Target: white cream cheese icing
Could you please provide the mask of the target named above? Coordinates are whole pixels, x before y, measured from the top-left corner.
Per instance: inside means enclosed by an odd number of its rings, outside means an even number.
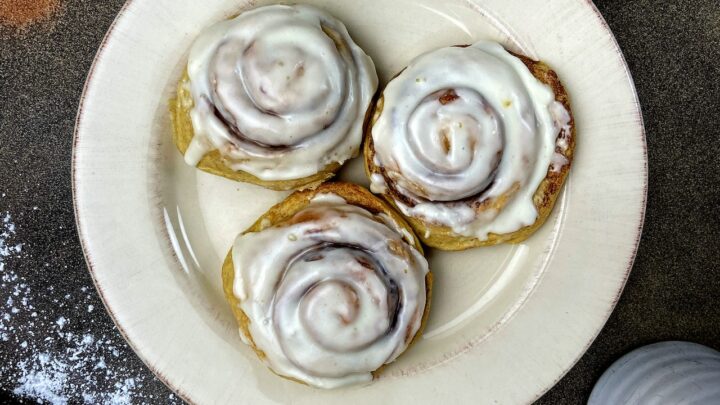
[[[556,100],[552,89],[535,78],[523,62],[495,42],[482,41],[468,47],[449,47],[430,52],[417,58],[385,88],[383,109],[372,129],[375,164],[383,169],[385,175],[371,175],[371,190],[378,192],[386,189],[389,180],[397,191],[411,200],[412,204],[394,199],[404,215],[420,218],[432,223],[450,227],[455,233],[484,240],[490,233],[503,234],[515,231],[534,222],[538,215],[532,196],[550,168],[555,170],[568,162],[554,156],[558,134],[569,121],[569,114]],[[499,202],[494,208],[476,210],[474,205],[488,200]]]
[[[378,83],[373,61],[355,44],[342,23],[323,11],[309,6],[272,5],[250,10],[233,19],[221,22],[203,31],[195,41],[189,54],[188,73],[194,106],[190,112],[194,136],[185,154],[186,163],[194,166],[211,150],[217,149],[223,157],[225,164],[234,170],[241,170],[267,181],[291,180],[311,176],[333,162],[341,163],[357,154],[362,138],[363,119]]]
[[[372,381],[372,371],[392,361],[404,351],[420,327],[426,302],[425,277],[428,272],[428,263],[417,250],[404,241],[404,237],[413,238],[386,215],[374,215],[362,208],[347,204],[343,198],[333,194],[318,194],[311,204],[285,223],[266,228],[260,232],[241,235],[236,239],[232,252],[235,274],[233,294],[241,300],[240,307],[250,320],[249,331],[257,347],[265,353],[265,363],[279,374],[297,379],[316,387],[331,388]]]

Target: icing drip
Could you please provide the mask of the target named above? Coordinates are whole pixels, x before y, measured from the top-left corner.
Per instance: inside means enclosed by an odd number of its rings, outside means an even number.
[[[263,180],[275,181],[296,179],[311,176],[333,162],[342,163],[356,154],[362,139],[362,120],[377,86],[377,77],[372,61],[352,40],[343,24],[325,12],[312,7],[275,5],[250,10],[231,20],[221,22],[203,31],[191,48],[188,64],[188,72],[194,105],[190,113],[195,135],[184,156],[187,164],[196,165],[207,152],[217,148],[230,168],[247,172]]]
[[[570,162],[563,153],[566,152],[569,146],[568,142],[568,138],[571,134],[571,129],[570,124],[571,118],[569,114],[562,104],[556,101],[550,106],[550,110],[556,129],[559,133],[556,139],[556,147],[551,160],[551,166],[550,170],[553,172],[560,172],[564,166]]]
[[[374,370],[392,361],[404,351],[420,327],[426,297],[425,282],[428,266],[423,256],[402,239],[411,236],[385,215],[376,216],[361,208],[347,204],[341,197],[331,194],[320,194],[314,198],[309,206],[284,223],[238,237],[232,251],[235,272],[234,293],[241,301],[240,307],[250,319],[249,329],[256,346],[266,354],[265,361],[276,373],[300,380],[316,387],[329,388],[370,381]]]
[[[468,47],[444,48],[419,56],[397,77],[391,81],[383,92],[384,104],[383,109],[372,129],[376,165],[382,168],[382,174],[371,174],[371,190],[378,191],[391,187],[404,198],[393,195],[398,207],[407,215],[452,228],[455,233],[485,240],[489,233],[510,233],[533,223],[538,218],[532,196],[550,168],[561,167],[568,162],[553,157],[558,133],[569,124],[569,114],[555,99],[552,89],[535,78],[523,62],[496,43],[483,41]]]

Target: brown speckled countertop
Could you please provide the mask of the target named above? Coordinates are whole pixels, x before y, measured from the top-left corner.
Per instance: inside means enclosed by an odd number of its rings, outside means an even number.
[[[149,372],[119,336],[93,288],[76,235],[70,187],[70,163],[74,120],[84,80],[101,40],[124,0],[41,0],[53,9],[18,29],[5,22],[0,8],[0,401],[74,403],[178,403],[178,399]],[[720,193],[720,4],[717,0],[597,0],[597,4],[623,49],[637,86],[646,124],[650,174],[646,222],[635,265],[618,306],[600,335],[580,361],[539,403],[584,403],[598,377],[617,358],[635,347],[662,340],[689,340],[720,349]],[[6,0],[20,5],[33,0]]]

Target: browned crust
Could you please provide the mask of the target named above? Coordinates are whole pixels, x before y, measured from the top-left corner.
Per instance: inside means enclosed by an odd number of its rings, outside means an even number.
[[[281,202],[271,208],[243,233],[258,232],[266,228],[285,222],[309,205],[313,197],[320,193],[333,193],[345,199],[348,203],[365,209],[374,214],[384,213],[389,216],[412,236],[412,240],[405,240],[423,254],[422,246],[410,227],[403,218],[389,205],[362,187],[354,184],[338,182],[324,183],[315,189],[296,191]],[[255,351],[259,358],[264,359],[265,355],[255,344],[249,329],[250,320],[240,308],[240,302],[233,292],[233,283],[235,274],[231,248],[226,257],[222,269],[222,278],[224,294],[230,305],[241,331],[250,343],[251,348]],[[426,290],[426,302],[420,327],[409,344],[408,349],[419,339],[426,324],[429,315],[433,278],[429,271],[425,278]],[[387,365],[383,365],[372,373],[376,379]],[[302,381],[280,375],[285,378],[302,383]]]
[[[523,62],[537,79],[551,87],[555,95],[555,99],[563,105],[570,115],[570,134],[562,132],[557,136],[566,136],[568,147],[563,151],[556,147],[556,152],[561,153],[569,162],[556,172],[552,171],[549,166],[546,176],[538,187],[533,197],[534,203],[538,212],[538,216],[535,222],[514,232],[505,234],[489,234],[487,240],[480,240],[476,238],[459,235],[453,232],[451,228],[434,224],[412,217],[405,217],[415,231],[418,236],[426,245],[443,250],[463,250],[475,247],[489,246],[502,243],[519,243],[531,236],[548,218],[565,181],[572,163],[576,139],[576,129],[568,95],[557,75],[548,65],[540,61],[535,61],[525,56],[510,52]],[[364,147],[364,155],[365,167],[367,175],[378,174],[382,175],[382,169],[374,164],[374,150],[371,131],[383,110],[383,98],[382,93],[374,106],[371,122],[366,132]],[[397,208],[393,197],[403,199],[401,195],[388,186],[389,191],[383,195],[386,200]]]

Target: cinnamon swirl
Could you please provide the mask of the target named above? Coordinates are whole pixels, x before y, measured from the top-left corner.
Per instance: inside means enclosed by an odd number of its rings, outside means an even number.
[[[365,147],[365,161],[373,192],[380,193],[401,211],[423,242],[430,246],[447,250],[458,250],[507,242],[519,242],[530,236],[548,217],[568,173],[575,144],[575,127],[567,93],[555,73],[546,64],[509,52],[496,42],[483,41],[470,46],[443,48],[420,56],[387,85],[376,105]]]
[[[420,334],[428,312],[432,279],[419,242],[403,219],[386,204],[361,187],[346,183],[325,183],[315,190],[298,191],[272,208],[237,238],[225,261],[222,271],[225,294],[240,325],[240,334],[270,369],[281,376],[316,387],[331,388],[371,381],[381,368],[402,354]]]
[[[291,6],[274,5],[254,9],[205,29],[195,41],[190,51],[186,72],[178,85],[177,96],[171,103],[175,142],[188,164],[205,171],[239,181],[248,182],[279,190],[313,187],[330,178],[346,160],[357,155],[363,137],[363,124],[378,81],[372,60],[355,44],[342,23],[319,9],[302,5]]]

